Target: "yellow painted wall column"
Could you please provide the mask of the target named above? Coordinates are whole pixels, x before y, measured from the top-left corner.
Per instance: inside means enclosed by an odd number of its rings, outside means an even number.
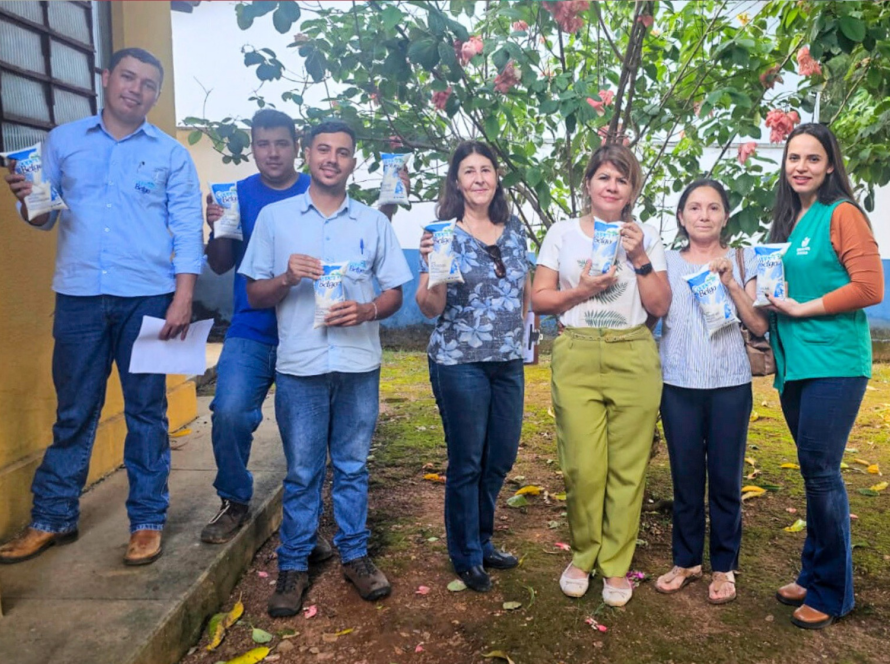
[[[0,245],[0,339],[0,542],[7,540],[29,520],[31,503],[30,483],[45,449],[52,441],[52,428],[55,418],[56,399],[51,377],[53,294],[51,284],[56,252],[56,231],[44,232],[30,228],[18,218],[14,198],[3,184],[0,188],[0,231],[4,240]],[[168,2],[137,2],[112,2],[113,47],[138,46],[147,49],[160,59],[165,69],[163,93],[149,120],[175,138],[175,110],[173,90],[173,66],[170,6]],[[109,383],[107,398],[96,437],[88,482],[93,482],[121,465],[125,427],[122,398],[118,378],[114,372]],[[168,380],[168,416],[172,430],[194,419],[196,412],[195,385],[181,376],[170,376]]]

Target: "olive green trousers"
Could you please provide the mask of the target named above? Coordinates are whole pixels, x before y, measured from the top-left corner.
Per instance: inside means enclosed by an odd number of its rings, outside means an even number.
[[[648,328],[642,325],[630,329],[616,330],[601,328],[567,328],[554,344],[552,354],[552,401],[556,419],[559,460],[564,476],[574,565],[582,570],[595,571],[607,577],[624,576],[630,568],[637,540],[646,474],[662,391],[661,365],[656,344]]]

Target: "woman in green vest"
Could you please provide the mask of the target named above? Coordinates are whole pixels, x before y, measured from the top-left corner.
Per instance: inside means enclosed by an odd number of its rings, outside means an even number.
[[[770,299],[774,313],[770,334],[777,367],[775,386],[780,392],[782,409],[795,442],[807,498],[807,535],[802,554],[801,570],[796,580],[779,589],[776,596],[781,603],[796,606],[791,622],[802,629],[822,629],[850,611],[854,606],[849,504],[839,466],[871,373],[871,341],[864,308],[881,302],[883,295],[883,274],[880,256],[868,219],[855,202],[837,140],[827,128],[818,124],[804,124],[793,130],[786,143],[769,242],[790,244],[783,258],[788,297],[784,300]]]

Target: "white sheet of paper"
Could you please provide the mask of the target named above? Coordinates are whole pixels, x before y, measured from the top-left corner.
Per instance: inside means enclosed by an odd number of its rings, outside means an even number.
[[[212,318],[191,323],[185,341],[178,337],[165,341],[159,340],[158,335],[165,324],[165,320],[144,315],[140,332],[133,346],[129,372],[141,374],[171,374],[202,375],[206,370],[206,344],[213,322]]]

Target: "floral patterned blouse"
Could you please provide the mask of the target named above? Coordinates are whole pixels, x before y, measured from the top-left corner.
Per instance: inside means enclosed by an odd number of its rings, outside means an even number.
[[[485,249],[485,245],[459,227],[455,227],[453,246],[464,282],[448,284],[445,309],[438,319],[428,346],[428,356],[438,364],[449,365],[476,362],[508,361],[522,358],[523,330],[523,290],[528,272],[526,236],[521,222],[517,217],[511,216],[497,242],[506,271],[504,278],[498,278],[495,273],[495,261]],[[424,273],[430,270],[422,257],[419,270]]]

